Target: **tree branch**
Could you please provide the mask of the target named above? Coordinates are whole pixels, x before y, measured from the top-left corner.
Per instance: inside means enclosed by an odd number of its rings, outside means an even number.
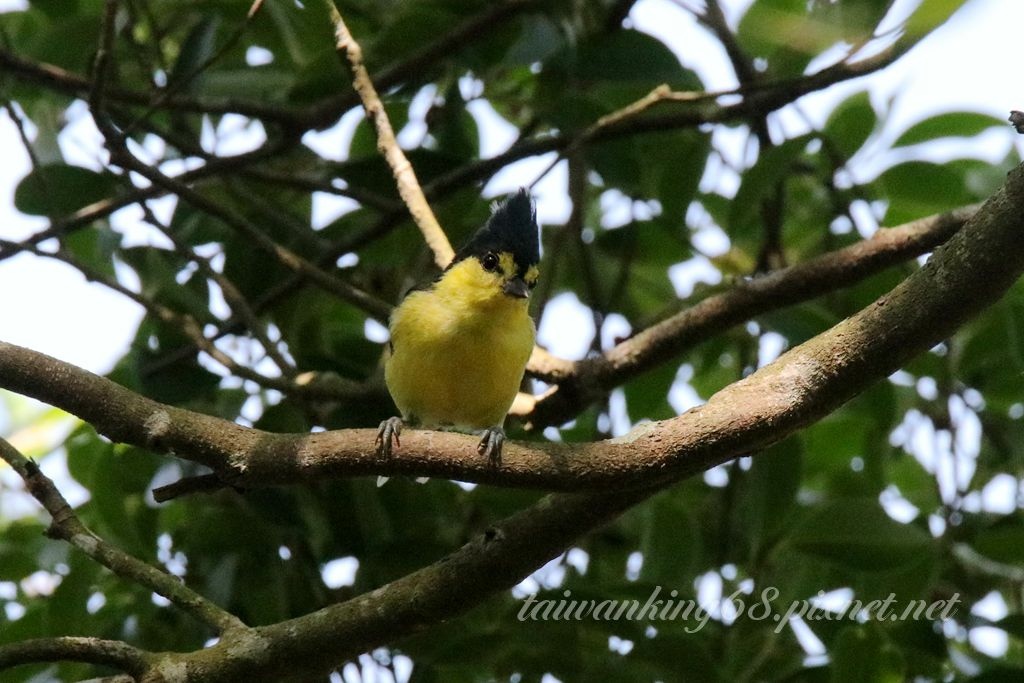
[[[41,258],[46,258],[65,263],[75,269],[89,281],[102,285],[138,304],[155,320],[174,327],[195,344],[195,348],[205,353],[228,372],[242,379],[248,380],[262,387],[279,391],[287,395],[310,399],[333,400],[360,400],[378,392],[378,388],[371,383],[361,383],[328,373],[304,373],[282,377],[267,376],[237,361],[203,335],[203,324],[191,315],[174,310],[126,287],[114,278],[94,269],[76,258],[64,248],[59,248],[53,253],[43,251],[37,247],[28,247],[28,252]]]
[[[198,620],[220,633],[247,627],[236,617],[218,607],[187,587],[177,578],[143,562],[104,541],[84,525],[50,479],[44,475],[37,465],[19,452],[5,440],[0,437],[0,457],[10,465],[24,481],[28,491],[52,517],[47,533],[50,537],[66,541],[118,576],[145,587],[164,597]]]
[[[109,216],[120,209],[140,201],[165,195],[168,191],[163,187],[155,184],[144,188],[137,188],[125,194],[96,202],[60,219],[53,221],[49,227],[40,231],[20,242],[0,241],[0,261],[5,260],[49,239],[62,237]],[[265,162],[282,151],[284,144],[278,143],[254,151],[230,157],[212,158],[204,166],[172,177],[178,182],[190,184],[226,173],[237,173],[252,165]]]
[[[253,244],[276,259],[281,264],[330,293],[377,317],[389,315],[390,307],[365,292],[330,274],[296,253],[274,241],[245,219],[214,201],[177,178],[172,177],[136,158],[127,147],[123,134],[116,128],[103,111],[103,96],[101,92],[96,92],[92,104],[92,110],[97,126],[106,139],[112,162],[127,170],[134,171],[165,191],[176,195],[196,208],[216,218],[235,231],[252,240]]]
[[[243,680],[246,676],[259,675],[272,678],[294,670],[294,661],[301,661],[311,672],[328,671],[339,662],[464,612],[499,591],[511,588],[536,568],[557,556],[582,533],[605,523],[652,493],[646,490],[606,495],[570,494],[551,496],[491,527],[452,554],[435,563],[370,592],[295,619],[255,629],[259,639],[252,639],[253,650],[245,651],[228,641],[187,655],[189,681],[220,682]]]
[[[302,108],[245,99],[192,96],[179,94],[169,95],[163,91],[152,93],[111,87],[106,93],[110,99],[122,104],[189,113],[219,115],[233,113],[275,124],[294,134],[327,127],[360,101],[352,91],[326,97],[322,100]],[[486,38],[494,27],[501,26],[503,21],[537,4],[537,0],[507,0],[495,3],[442,35],[434,42],[415,52],[402,62],[383,69],[375,80],[381,88],[390,89],[419,74],[432,64],[469,44]],[[8,50],[0,49],[0,69],[15,78],[73,97],[85,97],[93,87],[90,79],[52,64],[27,60]]]
[[[846,287],[891,266],[927,252],[945,241],[976,213],[978,206],[970,206],[880,231],[871,238],[793,266],[743,282],[728,291],[707,298],[679,313],[642,331],[599,356],[574,362],[535,352],[527,368],[534,376],[559,387],[537,399],[528,413],[521,415],[533,429],[562,424],[612,388],[658,365],[722,331],[757,316]]]
[[[0,672],[21,665],[45,662],[73,661],[82,662],[115,668],[135,676],[142,674],[148,667],[150,654],[120,641],[109,640],[87,637],[57,637],[26,640],[0,646]]]
[[[184,96],[165,97],[160,93],[153,94],[112,87],[107,94],[114,100],[120,103],[192,113],[216,115],[234,113],[279,124],[292,129],[303,129],[301,111],[290,107],[232,98],[215,98]],[[23,81],[32,83],[72,97],[86,97],[94,85],[90,79],[52,64],[27,60],[5,49],[0,49],[0,67],[6,73]]]
[[[425,241],[434,254],[435,263],[442,269],[448,266],[454,256],[454,251],[428,203],[411,164],[399,146],[386,112],[363,61],[362,49],[348,29],[333,0],[326,0],[336,32],[336,49],[346,55],[354,77],[353,86],[360,98],[367,116],[374,125],[377,135],[377,149],[390,166],[400,195],[414,221],[423,235]]]

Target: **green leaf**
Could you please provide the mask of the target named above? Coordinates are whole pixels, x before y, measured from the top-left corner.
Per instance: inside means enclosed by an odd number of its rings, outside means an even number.
[[[908,129],[893,143],[893,147],[908,146],[947,137],[972,137],[994,127],[1005,128],[1005,121],[999,118],[980,113],[964,112],[951,112],[927,118],[915,124]]]
[[[563,38],[556,25],[548,17],[537,15],[526,15],[521,22],[522,28],[517,39],[508,50],[502,62],[510,66],[528,66],[543,61],[555,54],[563,48]]]
[[[202,15],[187,36],[181,47],[178,57],[169,74],[169,83],[179,85],[184,84],[186,90],[194,90],[199,72],[216,52],[217,47],[216,42],[217,33],[221,22],[219,15]]]
[[[349,159],[372,158],[377,155],[377,135],[373,125],[367,118],[363,117],[356,126],[352,136],[347,155]],[[385,106],[385,111],[396,135],[408,122],[408,111],[409,101],[391,99]]]
[[[808,5],[804,0],[756,0],[746,12],[740,22],[737,35],[741,43],[752,56],[769,57],[781,47],[788,46],[792,36],[805,29],[805,19],[807,15]]]
[[[996,621],[993,625],[1014,636],[1019,639],[1024,640],[1024,614],[1010,614]]]
[[[90,425],[82,425],[71,434],[64,444],[67,451],[67,466],[70,474],[76,481],[84,486],[89,486],[92,480],[95,463],[99,458],[109,456],[113,451],[113,444],[100,438]]]
[[[741,533],[749,539],[753,558],[769,547],[788,519],[796,502],[796,495],[800,486],[804,457],[800,438],[790,438],[769,448],[755,456],[750,469],[743,478],[740,508],[742,516]]]
[[[870,625],[858,625],[846,628],[840,634],[836,645],[832,652],[833,657],[831,682],[836,683],[899,683],[903,681],[906,667],[902,656],[898,650],[885,641],[878,629]]]
[[[15,192],[14,201],[15,206],[21,213],[51,217],[62,217],[91,204],[114,195],[119,181],[115,176],[109,173],[100,173],[81,167],[62,164],[43,165],[32,171],[21,180]]]
[[[1011,564],[1024,564],[1024,523],[1014,517],[1003,521],[979,533],[974,542],[974,550],[996,561]]]
[[[979,674],[968,679],[971,683],[1019,683],[1024,677],[1024,667],[1015,667],[1000,665],[996,665]]]
[[[65,235],[62,239],[63,246],[83,264],[114,280],[115,276],[113,255],[121,240],[121,235],[104,224],[93,229],[76,231]]]
[[[892,6],[894,0],[811,0],[811,18],[816,25],[824,25],[831,29],[842,32],[843,40],[850,44],[855,44],[871,37],[875,32],[878,25]]]
[[[36,59],[68,70],[72,72],[83,73],[87,71],[94,56],[102,23],[98,13],[83,12],[78,14],[66,13],[53,21],[42,25],[38,29],[25,44],[19,56]],[[96,3],[93,8],[99,8]]]
[[[298,70],[316,60],[322,60],[329,56],[338,68],[342,66],[334,48],[331,26],[327,11],[327,3],[319,2],[307,2],[305,3],[266,3],[261,6],[263,11],[270,20],[267,24],[259,21],[253,22],[254,27],[264,27],[268,28],[272,25],[275,30],[268,32],[278,47],[272,50],[278,58],[293,65]],[[359,22],[352,22],[351,28],[357,36],[361,35]]]
[[[831,142],[845,158],[851,158],[863,145],[877,126],[877,117],[871,104],[869,94],[865,92],[860,92],[843,101],[831,114],[825,126],[824,130]]]
[[[672,364],[666,364],[630,382],[623,387],[627,403],[627,411],[630,417],[635,422],[643,419],[658,420],[671,418],[675,413],[668,401],[668,393],[677,375],[677,367]]]
[[[301,68],[292,73],[294,83],[290,89],[286,91],[288,102],[296,104],[309,104],[338,92],[338,83],[345,83],[351,76],[345,69],[337,54],[333,50],[320,55]]]
[[[133,247],[119,251],[121,258],[137,272],[142,284],[142,293],[155,301],[165,305],[173,310],[190,314],[196,319],[205,322],[210,322],[215,318],[210,311],[209,283],[199,272],[187,273],[185,264],[178,261],[178,255],[169,251],[153,247]]]
[[[838,468],[848,469],[850,460],[854,457],[865,455],[865,432],[869,427],[861,416],[845,411],[838,411],[803,431],[803,436],[807,451],[814,456],[813,469],[818,470],[832,471]]]
[[[584,83],[635,82],[653,85],[667,83],[672,87],[678,87],[686,83],[692,83],[692,74],[683,68],[678,58],[668,47],[654,37],[636,30],[620,30],[599,39],[593,38],[578,46],[575,52],[562,58],[568,62],[568,73],[570,77]]]
[[[815,508],[793,532],[789,540],[794,547],[808,554],[864,571],[879,571],[891,569],[918,560],[922,555],[932,550],[933,542],[928,533],[915,526],[898,523],[887,515],[875,499],[848,498],[829,501]]]
[[[263,101],[270,102],[282,99],[282,95],[295,85],[295,74],[270,64],[259,66],[246,66],[233,69],[223,68],[209,69],[202,74],[202,82],[204,93],[213,96]],[[298,102],[290,100],[291,105]]]
[[[973,196],[967,189],[967,179],[963,167],[956,164],[939,165],[920,161],[911,161],[891,167],[879,177],[878,183],[891,203],[886,218],[888,224],[899,224],[924,216],[958,207],[973,201]]]
[[[804,0],[756,0],[740,21],[737,34],[740,43],[749,55],[767,60],[768,66],[772,74],[778,77],[789,75],[794,76],[801,75],[812,58],[826,48],[844,39],[845,32],[842,24],[826,20],[815,20],[809,13],[810,5]]]
[[[965,4],[966,0],[922,0],[921,4],[908,19],[904,27],[904,35],[900,41],[905,43],[914,44],[947,21],[959,8]]]
[[[444,95],[443,104],[435,105],[427,116],[428,129],[430,136],[425,142],[426,146],[443,150],[448,154],[465,162],[478,158],[480,135],[475,119],[467,109],[458,89],[458,84],[454,83]]]
[[[31,0],[30,4],[33,9],[39,9],[50,18],[55,20],[64,17],[77,15],[80,10],[80,4],[79,0]]]
[[[45,528],[38,520],[27,518],[12,523],[0,525],[0,581],[18,582],[39,569],[46,541],[44,535]]]
[[[655,497],[639,512],[642,516],[640,548],[644,558],[640,578],[654,585],[683,585],[687,577],[692,576],[701,565],[703,560],[698,526],[687,501],[678,491],[674,490]]]
[[[755,164],[743,174],[740,187],[730,206],[728,221],[730,237],[755,237],[759,240],[760,213],[762,201],[776,191],[780,183],[784,182],[790,175],[795,162],[805,150],[811,137],[801,136],[787,141],[763,152]]]

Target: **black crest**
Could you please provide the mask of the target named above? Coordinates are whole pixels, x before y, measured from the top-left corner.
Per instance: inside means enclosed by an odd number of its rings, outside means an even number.
[[[454,263],[472,256],[481,256],[490,251],[497,252],[507,251],[512,253],[521,275],[540,260],[539,233],[534,204],[525,187],[521,189],[496,205],[489,220],[456,255]]]

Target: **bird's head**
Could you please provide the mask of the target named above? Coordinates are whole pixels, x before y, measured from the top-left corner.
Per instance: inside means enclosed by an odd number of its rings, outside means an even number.
[[[539,232],[534,205],[525,187],[496,205],[490,219],[457,254],[446,272],[458,270],[461,284],[492,296],[499,292],[504,297],[526,300],[539,275],[538,263],[540,259]]]

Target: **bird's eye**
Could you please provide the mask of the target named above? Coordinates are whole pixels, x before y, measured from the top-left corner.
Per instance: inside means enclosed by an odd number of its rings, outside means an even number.
[[[499,261],[498,257],[493,252],[489,252],[482,258],[482,265],[485,270],[489,272],[492,272],[498,269]]]

